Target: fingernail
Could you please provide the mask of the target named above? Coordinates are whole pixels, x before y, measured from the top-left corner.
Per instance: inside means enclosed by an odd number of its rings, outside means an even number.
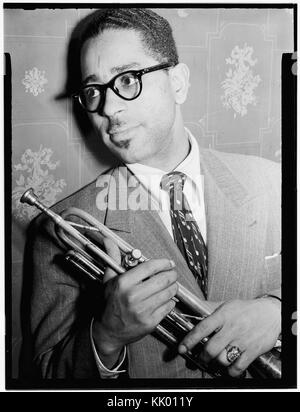
[[[185,345],[181,344],[180,344],[178,348],[178,352],[181,354],[183,354],[187,353],[187,347]]]
[[[173,269],[175,266],[175,262],[172,260],[170,260],[170,265]]]

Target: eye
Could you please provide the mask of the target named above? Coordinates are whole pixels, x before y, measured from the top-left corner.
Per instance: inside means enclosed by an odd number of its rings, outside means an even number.
[[[92,86],[90,87],[85,88],[83,92],[84,92],[84,97],[89,100],[97,98],[100,96],[100,91],[95,87]]]
[[[136,85],[138,81],[137,77],[132,73],[126,73],[128,74],[121,75],[117,80],[117,87],[128,88],[129,88]]]

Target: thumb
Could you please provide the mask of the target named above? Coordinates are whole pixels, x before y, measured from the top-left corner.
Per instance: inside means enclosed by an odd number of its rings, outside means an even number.
[[[103,237],[103,242],[105,249],[106,253],[117,263],[120,264],[121,262],[121,254],[119,248],[115,242],[111,239]],[[103,281],[104,283],[118,275],[115,271],[108,266],[107,267],[105,271]]]

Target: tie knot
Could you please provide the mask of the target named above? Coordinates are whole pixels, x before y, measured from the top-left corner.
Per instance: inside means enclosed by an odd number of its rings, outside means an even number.
[[[167,174],[162,177],[160,185],[162,189],[168,192],[173,188],[173,189],[178,190],[178,189],[182,191],[187,177],[184,173],[176,171]]]

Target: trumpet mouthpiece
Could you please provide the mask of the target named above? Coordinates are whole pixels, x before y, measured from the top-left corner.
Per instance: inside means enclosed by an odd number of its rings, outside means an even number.
[[[30,205],[35,205],[37,198],[35,194],[33,189],[31,188],[27,190],[26,190],[21,197],[20,200],[21,203],[26,203]]]

